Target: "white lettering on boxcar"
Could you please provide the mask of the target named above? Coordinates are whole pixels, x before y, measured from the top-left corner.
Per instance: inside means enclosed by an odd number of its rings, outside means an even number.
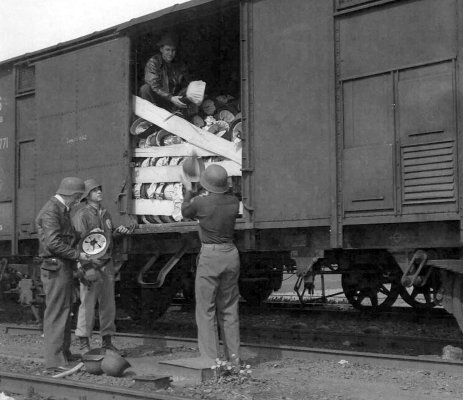
[[[0,138],[0,150],[7,149],[8,147],[8,137],[2,137],[4,138]]]
[[[87,135],[81,135],[79,136],[65,139],[66,144],[72,144],[77,142],[86,141],[87,139]]]

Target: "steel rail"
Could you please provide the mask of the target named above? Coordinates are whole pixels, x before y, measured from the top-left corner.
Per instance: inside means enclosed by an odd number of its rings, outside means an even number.
[[[448,373],[454,375],[463,376],[463,361],[455,360],[444,360],[436,356],[408,356],[367,352],[348,351],[286,345],[264,344],[257,344],[242,342],[241,349],[252,355],[252,360],[279,360],[287,358],[295,358],[311,360],[321,360],[338,361],[344,359],[352,363],[372,363],[376,366],[394,368],[429,369]],[[197,338],[182,338],[170,336],[164,336],[116,333],[116,335],[127,339],[140,340],[145,344],[162,344],[168,347],[175,347],[190,346],[197,343]],[[406,338],[412,343],[423,342],[426,346],[426,340],[430,343],[435,340],[442,345],[451,343],[463,345],[463,341],[456,341],[434,338],[396,337],[390,336],[390,339],[396,341],[401,338]],[[41,332],[38,328],[4,325],[5,333],[15,334]],[[387,336],[363,334],[357,337],[374,341],[383,340]],[[319,331],[315,333],[321,338],[330,336],[334,338],[339,337],[337,333]],[[294,333],[298,335],[303,332],[296,329]]]
[[[373,349],[389,349],[396,354],[399,352],[417,354],[425,354],[440,352],[444,346],[451,345],[455,347],[463,348],[463,340],[455,338],[421,337],[402,335],[387,335],[381,334],[376,331],[354,332],[343,332],[324,329],[307,329],[296,326],[287,328],[274,327],[266,329],[242,326],[241,329],[241,337],[248,341],[255,341],[264,342],[271,344],[276,342],[281,343],[285,341],[288,343],[303,343],[306,345],[312,344],[320,347],[330,344],[335,344],[337,347],[344,346],[351,348],[368,348],[374,351]],[[157,328],[168,328],[175,331],[196,332],[196,327],[194,324],[158,322]],[[347,345],[342,344],[349,341]]]
[[[3,372],[0,371],[0,384],[1,390],[16,394],[25,395],[30,395],[34,393],[48,398],[49,397],[71,400],[141,400],[145,399],[150,400],[193,400],[193,398],[172,396],[162,393],[134,390],[118,387],[94,384],[87,382],[74,381],[29,375]]]
[[[274,327],[270,330],[250,327],[241,327],[241,336],[249,340],[266,341],[271,347],[274,341],[302,342],[313,343],[320,345],[327,343],[342,344],[349,341],[349,347],[382,348],[394,349],[396,354],[399,350],[412,349],[414,353],[427,354],[431,351],[437,351],[448,345],[463,348],[463,340],[459,339],[428,337],[419,337],[403,335],[385,335],[374,332],[342,332],[336,331],[296,328],[282,328]],[[183,345],[195,345],[198,341],[194,338],[184,338],[169,336],[150,335],[131,333],[115,333],[115,336],[128,339],[142,340],[146,344],[155,344],[162,340],[164,345],[171,347]],[[24,333],[37,334],[42,333],[37,327],[4,326],[4,332],[10,334],[19,334]],[[157,327],[168,327],[187,332],[196,330],[196,326],[192,324],[179,323],[174,326],[170,323],[159,323]]]
[[[412,319],[417,318],[427,317],[446,319],[454,319],[453,315],[450,314],[442,307],[425,308],[421,309],[410,306],[394,306],[389,310],[376,310],[372,309],[358,310],[348,303],[342,303],[328,304],[323,302],[319,299],[312,301],[308,301],[301,305],[301,304],[294,295],[284,295],[275,296],[258,305],[251,305],[244,302],[240,305],[240,310],[257,310],[260,312],[280,310],[284,311],[316,314],[327,313],[336,314],[336,313],[348,315],[350,318],[354,317],[373,316],[376,318],[387,318],[397,316],[406,316]],[[186,307],[186,308],[195,306],[181,297],[173,298],[172,306]],[[285,298],[291,298],[291,300],[285,300]]]

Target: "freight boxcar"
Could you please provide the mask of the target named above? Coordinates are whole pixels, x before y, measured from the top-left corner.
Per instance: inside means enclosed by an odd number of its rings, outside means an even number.
[[[463,265],[461,225],[463,200],[459,188],[461,170],[462,68],[460,64],[463,27],[463,2],[459,0],[240,0],[193,0],[57,46],[0,63],[0,244],[3,272],[10,268],[21,272],[23,300],[37,301],[37,268],[32,261],[38,250],[34,219],[45,200],[53,194],[62,176],[95,177],[103,183],[107,205],[117,223],[137,225],[132,234],[117,243],[115,258],[121,271],[118,286],[119,305],[134,318],[152,319],[164,312],[179,289],[191,298],[195,261],[199,247],[196,222],[146,218],[151,203],[134,194],[134,186],[147,183],[142,177],[143,159],[156,157],[151,150],[141,150],[135,137],[128,132],[135,117],[133,99],[143,81],[143,68],[162,32],[173,31],[181,38],[179,54],[194,76],[207,82],[208,91],[232,96],[240,112],[242,154],[241,177],[234,180],[233,190],[241,198],[242,214],[236,225],[236,240],[242,260],[241,294],[248,302],[260,302],[281,285],[283,271],[296,265],[300,277],[296,289],[301,297],[312,285],[315,274],[341,273],[343,289],[350,303],[360,309],[387,309],[400,296],[415,308],[429,308],[440,302],[463,324],[461,293]]]

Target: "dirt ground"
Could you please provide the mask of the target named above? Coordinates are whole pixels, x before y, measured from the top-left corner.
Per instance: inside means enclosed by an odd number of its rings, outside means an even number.
[[[460,378],[427,371],[401,370],[380,368],[365,364],[341,364],[334,362],[308,362],[307,360],[289,359],[276,362],[267,362],[258,366],[250,381],[238,387],[232,385],[228,388],[216,383],[205,384],[200,388],[191,389],[198,398],[219,399],[282,400],[392,400],[463,399],[463,386]],[[206,395],[209,388],[210,396]]]
[[[449,374],[428,370],[420,370],[389,368],[368,364],[353,363],[348,360],[324,361],[313,361],[301,359],[281,359],[277,353],[272,359],[260,360],[245,352],[242,357],[250,367],[251,373],[226,375],[220,373],[211,380],[197,385],[173,382],[170,388],[159,390],[163,393],[197,399],[224,400],[419,400],[463,399],[463,384],[462,373]],[[0,304],[0,371],[24,373],[35,375],[44,375],[43,356],[43,338],[38,334],[17,336],[5,334],[1,324],[7,322],[26,323],[31,323],[31,315],[15,308],[14,304]],[[114,386],[131,387],[134,383],[134,375],[139,374],[142,359],[149,364],[152,371],[157,372],[157,363],[162,360],[173,360],[199,356],[196,346],[176,348],[166,346],[156,347],[120,337],[114,339],[116,345],[127,350],[129,359],[134,364],[122,378],[92,375],[83,371],[65,379],[70,379]],[[14,400],[43,400],[39,397],[15,396]],[[92,339],[93,348],[100,345],[98,335]],[[78,352],[78,348],[74,345],[73,352]],[[4,391],[0,381],[0,393]]]
[[[238,373],[228,376],[221,374],[209,381],[195,385],[182,382],[173,382],[169,389],[159,390],[163,393],[198,399],[223,400],[386,400],[398,400],[463,399],[463,379],[456,374],[452,376],[441,372],[380,367],[373,364],[362,364],[352,363],[347,360],[331,361],[314,361],[299,359],[279,359],[275,354],[275,360],[254,361],[248,353],[243,355],[249,359],[251,372],[244,375]],[[157,362],[161,360],[197,357],[198,353],[195,346],[184,348],[158,348],[147,345],[141,346],[121,338],[116,338],[116,345],[129,351],[129,359],[134,366],[121,378],[92,375],[82,371],[66,379],[118,386],[129,387],[134,383],[133,378],[137,371],[136,365],[144,357],[145,363],[148,356],[155,372]],[[2,371],[26,373],[43,376],[43,339],[38,335],[29,335],[13,336],[1,333],[0,339],[0,365]],[[14,396],[15,400],[26,400],[24,396]],[[99,345],[95,338],[93,345]],[[0,392],[3,391],[0,382]]]

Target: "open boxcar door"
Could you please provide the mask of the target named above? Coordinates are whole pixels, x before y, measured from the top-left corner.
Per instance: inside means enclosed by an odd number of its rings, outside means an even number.
[[[332,81],[333,71],[333,51],[329,50],[333,43],[332,8],[331,2],[299,0],[284,2],[276,0],[244,2],[248,25],[245,29],[248,42],[248,59],[244,58],[243,68],[245,72],[244,79],[249,79],[250,92],[245,100],[249,103],[249,121],[246,126],[250,132],[253,185],[252,191],[255,227],[260,228],[277,228],[317,225],[329,225],[330,209],[330,133],[334,123],[334,107],[332,103],[334,88]]]
[[[128,132],[131,113],[129,99],[129,72],[130,42],[128,37],[120,37],[84,47],[36,62],[36,84],[38,143],[37,148],[37,187],[39,208],[55,191],[61,179],[66,176],[77,176],[83,179],[94,178],[101,182],[104,190],[104,205],[111,213],[116,224],[119,214],[118,197],[124,186],[127,173],[127,162]]]

